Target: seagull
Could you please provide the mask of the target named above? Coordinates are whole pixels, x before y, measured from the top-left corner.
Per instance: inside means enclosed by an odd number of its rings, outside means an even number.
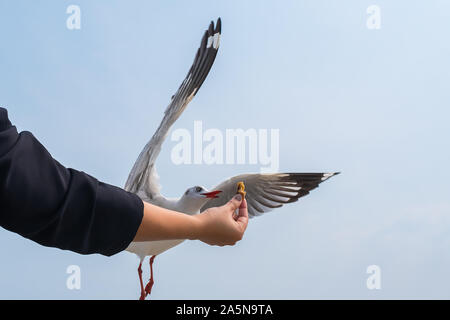
[[[164,208],[191,215],[197,214],[211,207],[222,206],[236,194],[238,182],[244,182],[247,193],[246,197],[248,212],[250,218],[261,215],[271,210],[296,201],[307,194],[321,183],[339,173],[286,173],[262,174],[256,173],[239,175],[226,180],[210,190],[202,186],[195,186],[188,188],[180,198],[169,198],[162,195],[160,191],[159,177],[155,168],[155,162],[161,150],[162,145],[169,132],[170,128],[179,117],[196,94],[206,78],[215,60],[219,47],[221,32],[221,19],[219,18],[216,23],[212,22],[204,33],[193,63],[183,82],[171,99],[170,103],[166,109],[162,121],[154,134],[139,155],[128,177],[124,189],[137,195],[145,201]],[[137,255],[140,260],[138,271],[141,292],[140,300],[144,300],[151,292],[154,283],[153,276],[153,263],[156,256],[181,243],[185,240],[164,240],[156,241],[132,242],[126,250]],[[142,277],[142,264],[146,256],[151,256],[149,261],[150,267],[150,280],[144,288]]]

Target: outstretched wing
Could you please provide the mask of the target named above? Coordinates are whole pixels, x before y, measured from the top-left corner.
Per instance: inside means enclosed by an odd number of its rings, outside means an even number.
[[[237,183],[243,181],[245,185],[246,197],[248,208],[248,212],[250,217],[258,216],[275,208],[278,208],[285,204],[297,201],[301,197],[305,196],[312,190],[318,187],[320,183],[339,173],[279,173],[275,174],[246,174],[233,177],[216,186],[213,190],[221,190],[222,192],[218,194],[218,198],[212,199],[205,204],[201,209],[201,212],[211,207],[222,206],[237,193]]]
[[[213,21],[205,32],[193,63],[186,77],[172,99],[165,112],[164,117],[154,135],[141,152],[132,169],[125,185],[125,190],[135,193],[142,191],[149,197],[152,198],[160,193],[160,188],[155,168],[155,161],[160,152],[162,144],[166,137],[170,128],[179,117],[189,103],[196,94],[203,83],[211,68],[218,51],[221,31],[221,21],[219,17],[215,27]]]

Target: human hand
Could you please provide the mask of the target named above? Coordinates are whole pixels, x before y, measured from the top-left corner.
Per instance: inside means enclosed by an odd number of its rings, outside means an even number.
[[[247,201],[239,194],[237,194],[226,204],[220,207],[209,208],[200,214],[193,216],[197,219],[198,225],[196,238],[208,244],[221,246],[228,245],[233,245],[238,241],[242,239],[248,224],[248,220]],[[234,215],[237,209],[239,209],[238,215]]]

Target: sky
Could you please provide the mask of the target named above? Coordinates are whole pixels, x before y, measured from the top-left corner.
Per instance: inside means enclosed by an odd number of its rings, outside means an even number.
[[[97,0],[49,1],[0,0],[0,105],[8,109],[10,118],[20,131],[31,131],[62,164],[88,173],[105,182],[122,187],[135,160],[161,121],[164,110],[190,67],[202,34],[212,19],[223,18],[221,45],[215,64],[198,94],[171,130],[193,130],[195,120],[201,120],[205,129],[279,129],[279,172],[342,172],[297,202],[251,220],[243,240],[233,247],[212,247],[197,241],[187,241],[155,258],[155,282],[152,299],[450,299],[450,238],[449,103],[450,44],[448,40],[450,2],[446,1],[325,0],[265,1],[129,1]],[[0,299],[138,299],[137,257],[125,251],[109,258],[97,254],[85,256],[40,245],[0,228]],[[176,197],[195,184],[212,187],[228,177],[247,172],[259,172],[261,164],[173,164],[170,153],[176,143],[167,138],[157,163],[164,195]],[[81,29],[68,30],[66,8],[76,4],[81,10]],[[69,290],[67,268],[74,264],[81,269],[81,289]],[[369,289],[367,267],[378,265],[379,288]],[[373,4],[379,9],[379,29],[370,29],[366,22],[373,15],[366,10]],[[147,265],[143,276],[148,277]]]

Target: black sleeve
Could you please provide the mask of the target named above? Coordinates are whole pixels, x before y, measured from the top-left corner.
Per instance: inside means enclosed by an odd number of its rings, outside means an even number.
[[[43,245],[72,251],[83,254],[98,253],[109,256],[124,250],[134,238],[143,217],[143,203],[138,197],[119,188],[98,181],[84,172],[66,168],[56,161],[31,133],[27,132],[18,133],[15,127],[11,125],[5,109],[0,108],[0,226]]]

